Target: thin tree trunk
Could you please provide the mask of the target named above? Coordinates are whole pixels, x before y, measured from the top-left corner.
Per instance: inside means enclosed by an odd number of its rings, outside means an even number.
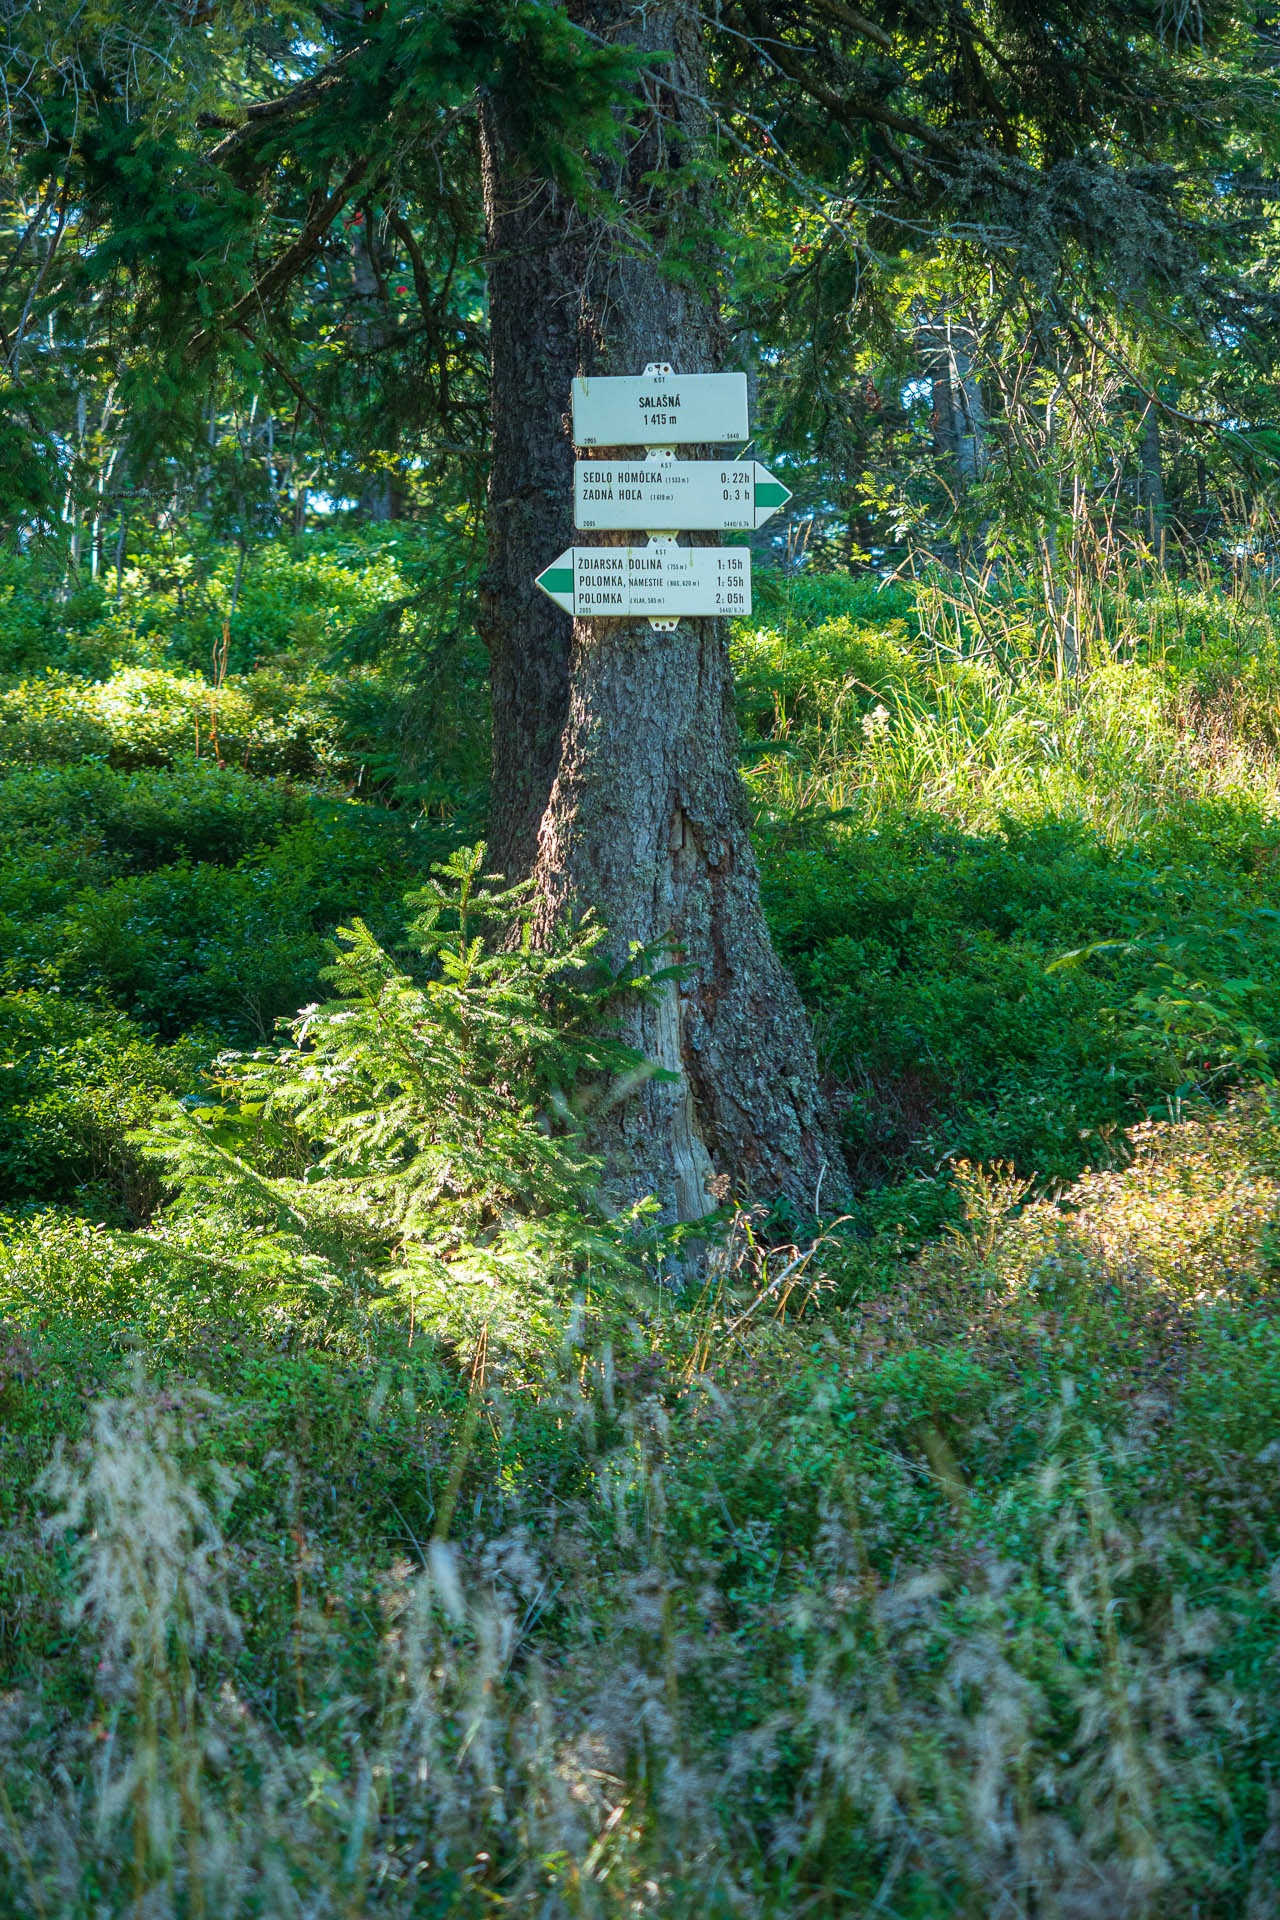
[[[975,328],[966,321],[953,321],[944,313],[920,322],[915,332],[931,391],[934,454],[950,471],[958,496],[982,476],[987,460],[987,420],[985,407],[975,367],[977,342]]]
[[[78,390],[76,396],[76,438],[64,508],[64,518],[70,525],[68,552],[69,568],[64,575],[62,591],[65,595],[70,589],[71,581],[79,572],[81,558],[83,517],[77,493],[87,427],[87,401],[83,390]]]
[[[1050,519],[1043,537],[1042,553],[1046,609],[1052,617],[1056,634],[1057,670],[1062,677],[1075,679],[1081,666],[1080,639],[1076,616],[1077,598],[1074,590],[1076,534],[1076,483],[1072,476],[1072,511],[1066,518],[1071,529],[1068,547],[1064,552],[1062,501],[1064,474],[1058,470],[1055,481],[1059,509]],[[1064,383],[1059,375],[1046,403],[1044,437],[1044,454],[1046,469],[1053,473],[1057,454],[1056,406]]]
[[[1143,418],[1140,446],[1141,466],[1141,497],[1147,535],[1153,553],[1162,566],[1165,558],[1166,499],[1163,479],[1160,425],[1158,410],[1153,402],[1148,402]]]
[[[374,230],[374,210],[371,203],[363,203],[350,227],[352,279],[356,299],[354,339],[358,351],[369,356],[383,351],[394,332],[394,321],[389,308],[382,271],[385,253]],[[361,477],[359,498],[361,511],[370,522],[385,524],[398,518],[403,498],[393,470],[386,465]],[[395,458],[394,438],[389,454]]]
[[[559,921],[593,907],[606,923],[615,957],[668,940],[684,977],[626,1011],[627,1039],[676,1078],[651,1081],[598,1119],[597,1137],[618,1194],[655,1193],[667,1217],[698,1219],[727,1188],[790,1199],[801,1209],[840,1203],[848,1177],[825,1119],[812,1040],[797,992],[775,956],[764,920],[745,800],[737,774],[732,680],[725,630],[714,620],[683,621],[675,633],[654,633],[645,621],[574,621],[568,665],[569,622],[553,609],[528,620],[531,577],[570,542],[571,454],[563,424],[572,373],[641,373],[648,362],[670,362],[678,375],[717,367],[722,339],[711,300],[697,284],[663,277],[662,258],[690,259],[709,243],[697,232],[696,186],[671,190],[701,136],[705,70],[698,22],[689,0],[661,0],[637,15],[625,0],[603,0],[589,10],[592,29],[675,58],[657,64],[656,101],[612,186],[630,208],[630,237],[597,223],[591,233],[548,191],[505,176],[492,126],[486,137],[486,192],[506,242],[491,270],[495,445],[487,628],[495,665],[495,843],[501,848],[527,848],[537,812],[537,928],[545,938]],[[665,192],[645,178],[662,169]]]
[[[953,468],[956,460],[957,427],[951,379],[951,361],[945,345],[939,346],[935,328],[931,325],[918,330],[917,337],[929,386],[932,447],[935,459],[947,469]]]
[[[933,451],[939,479],[950,495],[951,508],[959,507],[986,469],[989,454],[987,417],[976,368],[977,334],[970,322],[954,320],[943,310],[916,322],[916,343],[930,387]],[[969,530],[962,518],[943,529],[934,557],[951,568],[963,561],[966,570],[980,574],[986,566],[987,521]]]
[[[246,555],[246,544],[243,535],[238,539],[238,550],[228,617],[234,619],[242,586]]]
[[[956,421],[957,468],[962,486],[966,489],[981,478],[987,464],[987,416],[975,365],[977,341],[974,328],[969,323],[950,323],[948,329],[952,371],[952,395]]]
[[[201,469],[198,495],[199,509],[207,514],[211,511],[213,500],[213,466],[212,451],[217,445],[217,407],[216,394],[211,390],[209,401],[206,440],[211,453],[209,463]]]

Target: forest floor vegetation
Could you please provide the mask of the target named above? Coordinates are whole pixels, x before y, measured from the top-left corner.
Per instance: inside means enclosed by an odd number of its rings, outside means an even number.
[[[0,1909],[25,1916],[737,1916],[1266,1916],[1279,1908],[1280,1346],[1280,626],[1252,591],[1148,578],[1103,607],[1104,653],[1071,679],[1037,658],[1011,604],[983,630],[942,630],[925,594],[827,574],[775,575],[735,638],[744,752],[771,926],[809,1004],[859,1199],[843,1221],[786,1218],[739,1196],[693,1240],[602,1210],[580,1134],[585,1102],[632,1065],[604,1042],[591,930],[551,957],[482,937],[523,908],[483,873],[483,660],[448,610],[433,539],[398,528],[276,544],[238,568],[235,551],[160,552],[61,601],[26,557],[0,583]]]

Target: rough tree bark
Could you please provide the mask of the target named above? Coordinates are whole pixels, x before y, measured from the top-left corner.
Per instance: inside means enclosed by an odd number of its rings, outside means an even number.
[[[744,796],[737,776],[731,671],[724,628],[713,620],[684,621],[675,633],[653,633],[646,622],[567,620],[531,589],[532,576],[571,541],[571,459],[565,415],[572,374],[638,373],[655,360],[685,373],[716,368],[722,344],[705,260],[698,261],[696,173],[690,165],[702,134],[705,65],[696,13],[687,0],[659,0],[638,11],[625,0],[572,0],[572,16],[594,32],[669,56],[655,66],[637,131],[611,185],[628,210],[626,233],[598,219],[588,225],[547,188],[515,177],[492,116],[485,127],[495,438],[487,628],[495,673],[495,836],[499,850],[526,846],[535,808],[538,929],[593,907],[605,921],[615,956],[668,939],[684,977],[626,1013],[628,1040],[678,1079],[650,1082],[596,1121],[615,1191],[656,1194],[668,1217],[698,1219],[728,1187],[826,1210],[845,1196],[848,1178],[825,1115],[812,1040],[797,991],[775,956],[764,920]],[[663,260],[703,273],[664,273]]]
[[[573,204],[548,182],[533,180],[517,164],[497,105],[489,100],[481,110],[481,140],[493,381],[492,437],[487,510],[488,560],[480,592],[480,631],[489,653],[493,721],[489,853],[493,867],[513,880],[526,877],[534,867],[540,825],[556,772],[569,695],[570,626],[562,612],[534,585],[535,575],[572,541],[573,457],[568,412],[572,379],[578,371],[581,290],[585,271],[586,224]]]

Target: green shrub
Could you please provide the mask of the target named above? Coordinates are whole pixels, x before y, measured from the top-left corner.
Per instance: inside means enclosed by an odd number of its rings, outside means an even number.
[[[50,845],[90,847],[107,872],[152,868],[179,859],[232,864],[287,825],[299,824],[315,802],[286,782],[250,777],[239,769],[181,755],[171,767],[122,770],[91,760],[69,765],[38,765],[0,779],[0,843],[9,859],[20,861],[38,839]]]
[[[173,769],[118,770],[93,762],[15,774],[0,783],[0,925],[7,948],[2,977],[17,987],[58,979],[77,992],[104,995],[156,1031],[175,1037],[184,1027],[215,1021],[228,1033],[266,1034],[273,1020],[314,994],[325,938],[357,901],[392,935],[399,926],[403,889],[450,837],[419,822],[200,761],[180,760]]]
[[[246,551],[210,539],[195,527],[184,547],[135,525],[118,589],[114,567],[99,580],[67,575],[58,556],[37,551],[0,557],[0,677],[52,667],[93,679],[108,678],[115,664],[176,665],[205,675],[223,650],[224,629],[230,629],[223,669],[235,677],[277,659],[315,662],[329,656],[348,634],[388,604],[409,602],[443,572],[447,582],[457,574],[456,558],[429,529],[413,527],[315,530],[301,540],[271,540]]]
[[[1049,970],[1082,925],[1111,930],[1145,907],[1154,892],[1151,872],[1110,852],[1074,823],[1051,823],[984,838],[956,834],[940,822],[904,820],[869,835],[832,837],[825,846],[770,852],[764,867],[765,895],[775,933],[815,1011],[823,1057],[845,1087],[839,1102],[854,1163],[872,1180],[894,1167],[923,1171],[954,1154],[980,1160],[1007,1158],[1046,1179],[1069,1178],[1099,1145],[1098,1132],[1130,1122],[1188,1078],[1191,1058],[1111,1013],[1146,977],[1142,962],[1112,959],[1089,973]],[[1280,968],[1271,989],[1280,1003]]]
[[[41,581],[33,568],[14,555],[8,554],[0,558],[0,674],[13,674],[44,664],[54,655],[60,610],[55,608],[47,584]]]
[[[409,929],[419,980],[400,971],[361,921],[341,930],[338,958],[325,973],[339,997],[297,1015],[291,1047],[219,1059],[220,1107],[175,1106],[144,1137],[177,1192],[167,1218],[190,1228],[199,1247],[253,1242],[254,1263],[277,1271],[287,1299],[295,1289],[338,1315],[348,1297],[359,1308],[376,1292],[447,1320],[515,1316],[556,1285],[596,1269],[606,1274],[624,1267],[633,1208],[612,1219],[598,1190],[601,1167],[585,1153],[575,1101],[585,1082],[633,1077],[641,1062],[600,1029],[610,996],[648,988],[641,954],[620,983],[600,967],[601,928],[585,927],[541,951],[530,943],[529,885],[504,891],[480,882],[482,846],[455,854],[408,903],[416,910]],[[520,943],[508,950],[503,941],[520,912]]]
[[[953,1155],[1008,1160],[1048,1181],[1069,1179],[1122,1129],[1166,1103],[1221,1088],[1241,1072],[1266,1071],[1280,1026],[1280,953],[1270,932],[1280,834],[1275,768],[1259,763],[1244,722],[1203,737],[1186,703],[1205,662],[1189,641],[1144,663],[1109,662],[1072,687],[1023,666],[997,672],[989,657],[948,658],[906,639],[896,609],[867,604],[880,623],[740,628],[735,642],[761,848],[766,912],[812,1010],[859,1183],[909,1176],[916,1183],[899,1204],[876,1194],[862,1202],[866,1218],[940,1220],[936,1169]],[[1251,657],[1261,673],[1270,643],[1264,631]],[[1089,957],[1072,971],[1059,963],[1084,949]]]
[[[846,711],[856,718],[870,710],[879,699],[909,686],[919,667],[907,644],[905,623],[900,619],[865,626],[846,615],[809,628],[738,628],[733,646],[739,716],[749,737],[763,738],[794,725],[832,727]]]
[[[230,869],[206,863],[178,863],[87,890],[73,898],[58,921],[34,927],[30,950],[54,958],[62,979],[80,991],[98,989],[147,1027],[171,1038],[192,1025],[218,1023],[227,1031],[268,1037],[276,1020],[313,996],[332,930],[357,902],[393,935],[401,926],[400,897],[432,843],[418,856],[413,840],[357,811],[334,806],[284,829],[271,845]]]
[[[50,672],[0,691],[0,768],[99,761],[119,769],[167,768],[195,758],[229,772],[339,782],[366,792],[380,790],[448,811],[469,802],[482,781],[486,752],[484,693],[463,688],[457,699],[434,699],[415,678],[366,666],[352,666],[339,673],[315,669],[296,682],[272,667],[216,686],[203,678],[152,666],[119,668],[98,684],[66,672]]]
[[[159,1197],[159,1183],[127,1141],[127,1133],[147,1122],[162,1099],[190,1090],[209,1053],[196,1035],[167,1050],[146,1039],[121,1013],[87,1006],[46,992],[14,992],[0,995],[0,1194],[7,1209],[54,1200],[72,1201],[120,1221],[145,1217]]]
[[[197,752],[256,773],[314,776],[322,770],[335,742],[323,716],[277,674],[264,672],[215,687],[205,678],[160,667],[122,667],[101,683],[86,682],[70,672],[50,672],[0,692],[0,762],[73,761],[99,757],[118,767],[164,766]]]

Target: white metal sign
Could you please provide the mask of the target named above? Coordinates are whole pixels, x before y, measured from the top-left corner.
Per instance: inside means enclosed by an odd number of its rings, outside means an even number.
[[[671,446],[685,442],[742,442],[749,438],[746,374],[742,373],[679,375],[664,370],[636,376],[575,378],[572,389],[573,439],[577,446]]]
[[[575,527],[582,530],[674,529],[756,529],[791,498],[791,492],[758,462],[683,461],[656,457],[648,461],[620,462],[593,460],[575,462]]]
[[[662,540],[646,546],[570,548],[535,578],[538,585],[568,613],[588,617],[664,616],[674,619],[685,616],[745,615],[751,612],[751,556],[745,549],[680,547]]]

